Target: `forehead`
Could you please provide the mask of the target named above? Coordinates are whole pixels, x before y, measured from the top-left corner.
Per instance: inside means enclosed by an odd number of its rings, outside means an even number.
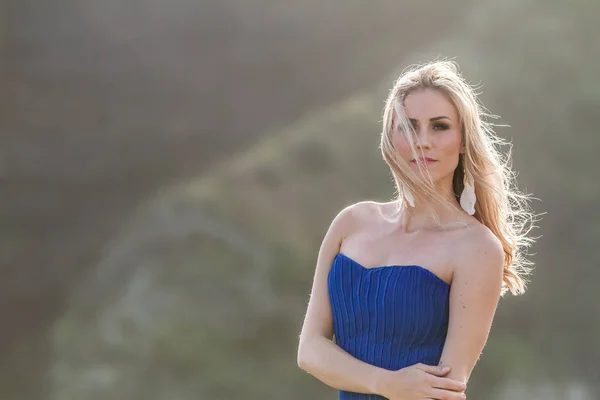
[[[422,89],[409,93],[404,100],[404,106],[407,116],[412,119],[427,119],[440,116],[446,116],[453,120],[458,120],[458,114],[456,109],[452,103],[444,94],[437,90],[433,89]]]

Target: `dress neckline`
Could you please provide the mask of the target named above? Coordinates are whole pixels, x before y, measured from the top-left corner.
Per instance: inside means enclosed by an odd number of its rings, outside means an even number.
[[[372,267],[366,267],[361,263],[357,261],[351,257],[341,252],[338,252],[335,257],[336,258],[340,257],[346,259],[352,264],[366,271],[373,271],[382,270],[390,268],[404,268],[415,269],[422,272],[450,288],[451,284],[447,282],[434,273],[430,270],[426,268],[419,265],[413,264],[396,264],[384,265]]]

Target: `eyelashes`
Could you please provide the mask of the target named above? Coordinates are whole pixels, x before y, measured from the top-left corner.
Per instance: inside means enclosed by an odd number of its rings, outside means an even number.
[[[450,126],[447,124],[441,123],[437,123],[433,125],[433,130],[436,131],[444,131],[450,129]],[[397,129],[399,132],[403,132],[402,126],[398,125]],[[413,124],[413,130],[417,131],[417,126]]]

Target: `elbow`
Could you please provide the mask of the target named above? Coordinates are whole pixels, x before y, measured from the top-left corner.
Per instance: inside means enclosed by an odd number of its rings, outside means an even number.
[[[297,364],[300,369],[306,372],[310,373],[314,364],[314,358],[312,355],[313,351],[312,350],[313,346],[311,345],[312,341],[310,340],[301,340],[298,347],[297,358]]]
[[[299,355],[297,359],[297,364],[299,369],[303,371],[308,372],[309,368],[309,364],[307,360],[303,357]]]
[[[309,366],[310,365],[309,358],[307,352],[305,343],[301,342],[299,346],[298,345],[297,360],[297,364],[300,369],[306,372],[308,372]]]

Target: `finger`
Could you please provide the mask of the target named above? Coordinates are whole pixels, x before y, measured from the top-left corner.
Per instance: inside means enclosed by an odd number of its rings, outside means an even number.
[[[449,390],[458,392],[466,390],[466,384],[460,381],[454,380],[449,378],[439,377],[432,377],[432,386],[435,388]]]
[[[465,400],[466,396],[464,393],[460,392],[451,391],[442,389],[432,388],[431,393],[429,396],[433,399],[438,400]]]
[[[443,376],[447,374],[450,370],[450,368],[448,367],[434,366],[422,364],[417,364],[416,367],[430,374],[437,376]]]

